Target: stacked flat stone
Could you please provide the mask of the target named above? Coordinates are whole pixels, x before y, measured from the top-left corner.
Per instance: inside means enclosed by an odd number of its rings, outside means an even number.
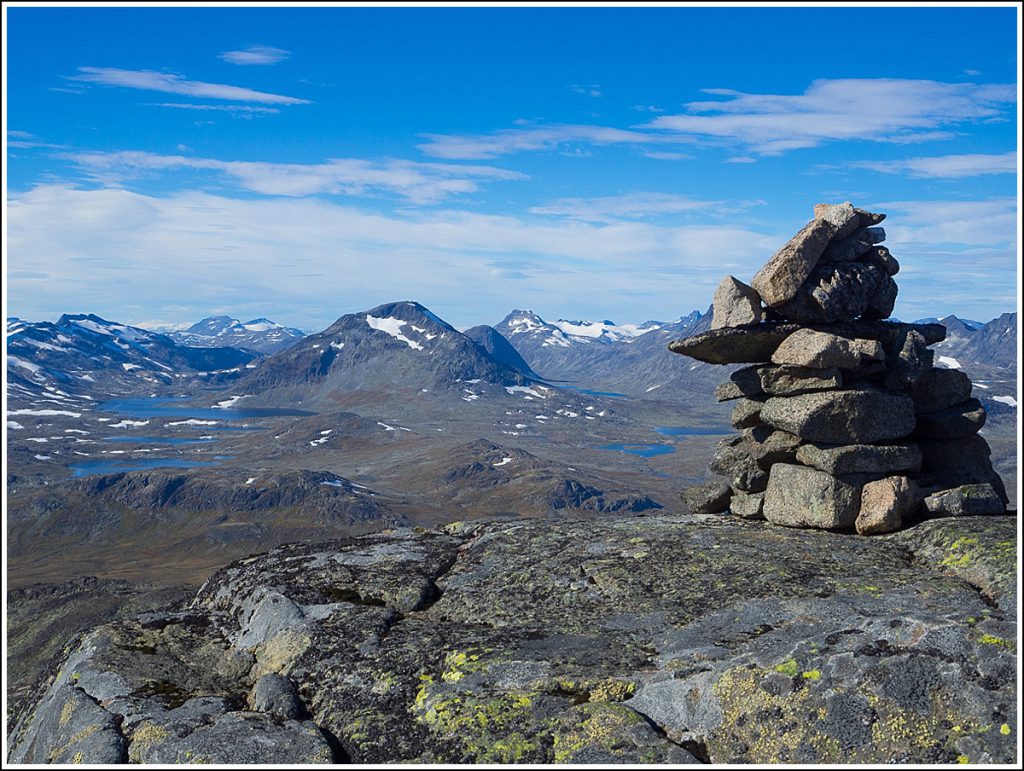
[[[945,339],[946,329],[938,324],[907,324],[889,320],[898,291],[894,278],[900,265],[883,244],[885,233],[879,225],[885,216],[844,204],[814,206],[814,217],[755,274],[750,286],[728,275],[715,291],[711,331],[670,343],[670,350],[713,364],[746,364],[715,390],[717,401],[735,401],[731,425],[743,432],[722,441],[710,467],[729,480],[690,487],[682,494],[693,512],[725,512],[788,526],[875,533],[896,531],[909,516],[937,517],[1004,513],[1008,501],[1003,483],[991,466],[989,444],[978,434],[987,414],[972,394],[972,382],[961,370],[934,368],[931,346]]]

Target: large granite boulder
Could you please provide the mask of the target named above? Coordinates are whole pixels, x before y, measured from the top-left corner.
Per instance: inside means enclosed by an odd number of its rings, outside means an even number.
[[[867,361],[884,360],[885,356],[884,349],[879,341],[870,339],[852,339],[807,328],[802,328],[790,335],[780,344],[771,357],[773,363],[780,365],[789,365],[821,369],[836,368],[853,369],[857,368]]]
[[[753,287],[768,306],[775,307],[782,305],[792,298],[811,273],[837,229],[833,223],[825,219],[813,219],[774,254],[767,264],[760,269],[751,282]]]
[[[961,516],[996,515],[1005,513],[1005,504],[991,484],[964,484],[958,487],[933,493],[923,500],[929,515],[934,517]]]
[[[915,443],[891,445],[806,443],[800,446],[796,453],[796,460],[805,465],[813,467],[833,475],[839,475],[863,473],[874,474],[890,474],[898,472],[916,472],[920,470],[922,462],[921,452]]]
[[[816,392],[787,397],[770,397],[759,411],[760,420],[769,425],[814,442],[833,444],[865,444],[898,439],[907,436],[914,430],[915,420],[912,400],[905,395],[866,388],[827,392]]]
[[[906,476],[893,476],[867,483],[861,488],[860,505],[855,524],[857,534],[870,535],[898,531],[902,524],[902,518],[919,506],[924,496],[917,484]]]
[[[913,433],[916,438],[929,439],[955,439],[970,436],[976,433],[985,425],[987,414],[979,401],[972,398],[948,408],[934,412],[922,413],[917,416],[917,425]]]
[[[710,514],[726,511],[729,507],[732,490],[727,483],[714,481],[688,487],[682,492],[682,497],[691,513],[699,514],[704,513]]]
[[[750,493],[763,492],[768,481],[768,472],[758,464],[753,452],[759,445],[745,437],[737,436],[725,439],[720,442],[710,463],[710,469],[714,472],[730,478],[733,490]]]
[[[809,527],[827,530],[841,530],[853,527],[857,518],[860,494],[859,488],[827,473],[802,466],[779,463],[772,466],[764,496],[763,515],[771,523],[793,527]]]
[[[970,379],[961,369],[932,368],[926,371],[913,385],[908,391],[915,404],[915,413],[929,413],[947,409],[970,399],[972,391],[972,384]]]
[[[828,221],[836,228],[831,240],[839,240],[847,238],[860,227],[860,215],[850,202],[846,202],[839,204],[816,204],[813,209],[815,219],[822,219]]]
[[[740,329],[726,328],[713,330],[670,342],[668,347],[672,351],[711,364],[762,363],[770,361],[773,354],[787,337],[805,327],[798,324],[782,322],[768,322]],[[914,331],[920,334],[928,346],[945,340],[947,329],[940,324],[910,324],[888,321],[873,321],[860,319],[852,322],[830,325],[809,325],[812,330],[827,332],[844,338],[877,340],[881,343],[887,357],[898,356],[904,345],[908,331]]]

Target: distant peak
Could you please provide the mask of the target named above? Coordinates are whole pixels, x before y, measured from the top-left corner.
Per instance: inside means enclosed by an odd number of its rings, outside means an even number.
[[[362,317],[372,316],[378,318],[393,318],[412,323],[422,324],[424,322],[429,322],[448,331],[456,332],[454,327],[417,301],[405,300],[396,302],[384,304],[363,312],[354,315]]]

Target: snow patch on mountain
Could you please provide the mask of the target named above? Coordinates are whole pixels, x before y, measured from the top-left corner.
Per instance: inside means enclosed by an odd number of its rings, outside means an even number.
[[[408,322],[392,317],[380,318],[367,314],[366,319],[367,324],[373,329],[384,332],[394,338],[405,343],[411,348],[418,350],[423,350],[423,346],[419,343],[410,339],[403,334],[401,330]]]

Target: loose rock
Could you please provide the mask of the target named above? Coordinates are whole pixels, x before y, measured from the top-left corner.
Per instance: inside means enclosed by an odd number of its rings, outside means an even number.
[[[972,398],[943,410],[919,414],[917,418],[917,426],[914,432],[915,437],[927,439],[945,439],[966,437],[975,434],[985,425],[986,413],[979,400]]]
[[[763,311],[756,290],[731,276],[726,276],[716,290],[713,302],[712,329],[727,327],[738,327],[759,323],[763,317]]]
[[[914,403],[916,413],[929,413],[943,410],[970,399],[972,390],[970,378],[961,370],[940,368],[934,368],[926,371],[908,391]]]
[[[814,442],[834,444],[864,444],[903,438],[914,430],[915,423],[912,402],[909,397],[877,390],[859,389],[829,392],[817,392],[788,397],[770,397],[760,410],[760,419],[769,425]]]
[[[874,474],[878,473],[889,474],[897,472],[916,472],[920,470],[922,461],[921,453],[915,442],[899,445],[876,445],[862,444],[832,445],[817,443],[810,443],[800,446],[796,453],[796,459],[801,463],[835,475],[862,473]]]
[[[711,514],[726,511],[732,495],[732,491],[728,484],[721,482],[710,482],[689,487],[681,494],[691,512],[696,514],[703,513]]]
[[[987,484],[971,484],[931,494],[924,499],[924,506],[932,517],[943,517],[993,515],[1005,513],[1005,506],[993,487]]]
[[[877,340],[863,339],[851,339],[809,329],[800,329],[789,336],[780,344],[771,357],[772,363],[822,369],[833,368],[856,368],[867,360],[883,360],[885,356],[883,347]]]
[[[763,511],[764,493],[752,493],[736,492],[730,502],[730,511],[735,515],[743,519],[752,520],[764,520]]]
[[[751,283],[753,287],[768,306],[776,307],[790,300],[811,273],[836,230],[836,226],[825,219],[815,219],[809,223],[782,247],[754,277]]]
[[[772,523],[792,527],[810,527],[829,530],[847,529],[853,527],[857,517],[859,501],[859,489],[838,478],[817,470],[795,465],[777,464],[772,466],[764,498],[763,512],[765,519]]]
[[[855,525],[856,531],[862,535],[868,535],[898,531],[902,523],[902,517],[916,508],[924,496],[914,481],[904,476],[893,476],[881,480],[865,484],[861,489],[860,506]]]
[[[816,204],[813,209],[815,218],[829,221],[837,229],[831,240],[843,240],[856,231],[860,223],[860,216],[849,201],[841,204]]]

